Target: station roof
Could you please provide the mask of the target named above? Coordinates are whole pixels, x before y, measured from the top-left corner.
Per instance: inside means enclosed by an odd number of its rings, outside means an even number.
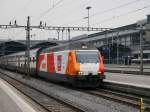
[[[25,51],[26,49],[26,45],[22,42],[18,41],[14,41],[11,40],[7,41],[1,41],[0,44],[0,56],[6,55],[22,51]],[[41,42],[37,41],[39,42],[35,42],[35,44],[31,44],[33,45],[29,48],[31,49],[38,48],[46,47],[55,46],[59,44],[56,42],[43,41]]]
[[[1,42],[0,45],[0,56],[9,54],[21,51],[23,51],[27,48],[26,47],[24,44],[14,41],[4,41],[6,42]]]
[[[58,45],[58,43],[54,42],[41,42],[39,43],[38,43],[32,46],[31,49],[44,47],[48,47],[49,45],[49,47]]]

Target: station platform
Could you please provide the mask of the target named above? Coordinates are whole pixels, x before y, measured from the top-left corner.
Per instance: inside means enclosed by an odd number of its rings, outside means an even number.
[[[110,64],[106,64],[105,66],[105,70],[118,70],[123,72],[124,71],[134,71],[132,72],[136,71],[140,71],[140,65],[124,65]],[[145,72],[150,73],[150,65],[144,65],[143,68],[143,72]]]
[[[0,112],[39,112],[38,109],[35,108],[21,96],[22,95],[18,93],[20,92],[18,91],[13,87],[7,83],[7,82],[0,78]]]
[[[139,87],[145,88],[149,88],[150,90],[150,75],[137,75],[129,74],[117,73],[113,73],[105,72],[106,78],[104,81],[109,82],[117,83],[129,85]]]
[[[124,65],[110,64],[105,64],[105,72],[115,73],[128,74],[137,75],[141,75],[141,72],[139,71],[141,71],[140,66],[141,65]],[[143,75],[147,75],[150,76],[150,65],[144,65],[143,68],[143,74],[142,72]]]

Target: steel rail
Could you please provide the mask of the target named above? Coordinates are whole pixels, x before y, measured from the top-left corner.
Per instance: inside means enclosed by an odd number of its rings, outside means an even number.
[[[31,99],[36,103],[45,109],[46,111],[51,112],[59,111],[60,112],[66,112],[67,109],[68,111],[69,112],[84,112],[84,110],[82,110],[72,105],[67,103],[68,102],[63,101],[60,99],[47,94],[30,86],[29,85],[17,80],[18,79],[15,79],[9,76],[8,75],[1,72],[0,71],[1,75],[0,73],[0,78],[4,79],[6,81],[11,85],[21,92],[22,93]],[[53,102],[51,101],[57,102],[58,105],[50,104]]]
[[[90,90],[92,91],[88,90],[79,90],[81,91],[91,95],[94,95],[105,99],[108,100],[124,104],[130,106],[137,108],[140,108],[140,98],[139,96],[135,96],[131,94],[123,93],[117,91],[105,89],[99,88],[100,89]],[[150,99],[146,99],[145,97],[144,101],[145,105],[144,103],[145,112],[150,112]]]
[[[88,94],[100,97],[108,100],[113,101],[127,105],[132,106],[138,108],[140,107],[140,97],[144,98],[145,108],[145,112],[149,112],[150,110],[150,98],[148,98],[149,93],[146,93],[144,96],[144,92],[148,90],[146,89],[143,90],[143,89],[135,91],[134,90],[138,89],[137,88],[129,87],[128,85],[124,85],[119,87],[118,84],[113,84],[111,85],[110,83],[104,82],[102,86],[99,88],[92,90],[85,90],[76,88],[68,87],[67,88],[80,91]],[[133,88],[134,93],[130,92],[131,88],[132,90]],[[143,92],[143,96],[139,94],[142,94]],[[64,85],[59,85],[62,86],[64,87]],[[140,91],[140,93],[137,92]],[[133,94],[136,93],[138,94]],[[66,85],[65,86],[66,88]]]

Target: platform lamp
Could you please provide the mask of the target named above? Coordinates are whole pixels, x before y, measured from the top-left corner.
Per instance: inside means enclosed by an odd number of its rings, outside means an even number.
[[[92,7],[91,6],[87,6],[86,8],[88,11],[88,16],[86,17],[88,20],[88,32],[89,30],[90,25],[89,20],[89,11]]]

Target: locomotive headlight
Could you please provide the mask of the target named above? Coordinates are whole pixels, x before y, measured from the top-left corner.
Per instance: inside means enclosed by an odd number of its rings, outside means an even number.
[[[84,73],[81,71],[79,71],[78,74],[81,75]]]
[[[98,74],[101,74],[103,72],[99,71]]]

